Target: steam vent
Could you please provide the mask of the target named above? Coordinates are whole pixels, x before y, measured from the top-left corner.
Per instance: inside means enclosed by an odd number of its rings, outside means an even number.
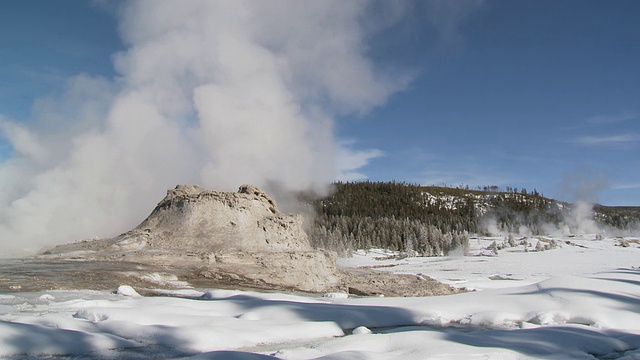
[[[42,254],[39,258],[129,262],[160,266],[191,281],[198,278],[198,284],[222,284],[256,288],[283,290],[298,290],[311,292],[346,291],[361,295],[374,294],[397,295],[428,295],[451,292],[450,288],[432,280],[428,281],[410,276],[405,276],[362,270],[347,271],[337,268],[335,254],[324,250],[313,249],[302,227],[302,217],[298,215],[287,215],[280,212],[274,200],[259,188],[251,185],[242,185],[236,193],[211,191],[192,185],[179,185],[168,191],[166,196],[139,226],[115,238],[83,241],[58,246]]]

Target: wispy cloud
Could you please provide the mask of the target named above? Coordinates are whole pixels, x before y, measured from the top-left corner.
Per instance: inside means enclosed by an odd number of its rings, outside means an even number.
[[[579,119],[575,124],[564,127],[562,129],[569,130],[600,128],[610,126],[623,126],[627,123],[633,121],[640,121],[640,113],[635,111],[620,111],[622,112],[595,115],[588,117]]]
[[[618,134],[620,135],[597,136],[584,136],[576,138],[573,142],[580,145],[589,146],[610,145],[640,142],[640,134]]]
[[[426,6],[428,19],[438,32],[442,46],[446,47],[449,50],[460,50],[464,44],[464,40],[460,29],[464,22],[468,17],[480,8],[483,4],[485,0],[462,0],[458,1],[438,0],[432,0],[424,3]]]
[[[622,112],[624,113],[612,114],[607,114],[594,116],[586,119],[586,123],[594,125],[602,125],[609,124],[620,123],[636,119],[640,119],[640,117],[637,113],[629,112]]]
[[[336,152],[336,160],[335,158],[337,174],[336,179],[342,181],[354,181],[368,179],[367,175],[357,171],[358,170],[364,167],[373,159],[384,156],[383,152],[377,149],[372,149],[358,150],[353,148],[353,142],[348,141],[339,142]]]
[[[616,190],[625,190],[636,189],[640,189],[640,182],[636,183],[634,183],[618,184],[613,186],[613,189]]]

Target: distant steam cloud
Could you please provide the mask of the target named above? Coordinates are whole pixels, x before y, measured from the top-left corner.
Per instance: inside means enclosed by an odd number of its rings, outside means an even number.
[[[114,80],[84,76],[69,78],[67,91],[35,103],[31,122],[20,122],[0,117],[0,134],[12,145],[14,156],[0,164],[0,255],[25,255],[47,245],[96,236],[112,236],[139,223],[168,188],[178,183],[196,183],[222,190],[234,190],[245,181],[263,186],[276,182],[287,190],[322,189],[339,175],[358,178],[357,169],[381,154],[376,150],[359,151],[336,144],[333,127],[335,114],[364,113],[385,103],[390,95],[405,88],[411,79],[403,74],[383,72],[367,55],[366,33],[374,30],[369,22],[365,31],[360,22],[369,4],[361,1],[332,1],[310,2],[286,1],[130,1],[117,11],[121,35],[128,49],[113,58],[119,77]]]
[[[581,171],[576,171],[566,174],[560,186],[562,193],[569,198],[571,202],[585,202],[593,204],[599,202],[599,194],[610,186],[606,174],[583,170]]]
[[[568,200],[569,204],[556,204],[551,208],[539,210],[547,211],[552,218],[546,222],[539,217],[527,220],[523,213],[515,212],[510,209],[499,209],[503,211],[507,211],[515,225],[511,224],[507,230],[505,225],[499,226],[498,219],[495,215],[490,213],[483,220],[483,225],[487,232],[496,235],[506,235],[510,232],[525,236],[542,234],[555,235],[584,235],[625,234],[628,230],[614,228],[596,220],[594,207],[599,201],[599,196],[601,192],[609,188],[609,181],[604,174],[582,169],[566,174],[560,185],[561,198]],[[517,225],[522,220],[528,225]]]
[[[599,194],[610,186],[607,178],[604,174],[598,173],[580,171],[576,171],[565,176],[561,185],[562,190],[566,195],[570,197],[573,203],[569,212],[565,217],[564,221],[567,226],[570,233],[579,234],[597,234],[603,231],[596,223],[593,216],[593,207],[599,200]]]

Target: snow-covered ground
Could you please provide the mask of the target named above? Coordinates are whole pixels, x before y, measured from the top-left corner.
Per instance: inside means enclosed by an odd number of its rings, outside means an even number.
[[[32,358],[45,357],[84,359],[96,358],[141,359],[155,358],[244,359],[280,358],[285,359],[468,359],[526,359],[531,358],[582,359],[640,359],[640,243],[637,238],[626,238],[628,247],[622,247],[619,239],[596,240],[592,235],[583,237],[514,239],[519,245],[498,250],[498,255],[487,249],[493,242],[502,243],[503,238],[472,239],[471,256],[402,259],[381,250],[357,251],[352,258],[339,260],[343,266],[363,266],[402,273],[423,274],[453,285],[475,290],[467,293],[430,298],[347,298],[342,294],[328,294],[324,297],[222,290],[200,291],[192,289],[165,291],[164,296],[143,297],[124,285],[117,293],[82,290],[0,294],[0,357]],[[534,252],[537,243],[550,244],[555,239],[556,249]]]

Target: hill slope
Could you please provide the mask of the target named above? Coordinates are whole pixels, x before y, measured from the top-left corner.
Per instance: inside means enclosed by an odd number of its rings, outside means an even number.
[[[488,187],[484,190],[476,190],[430,186],[423,186],[393,182],[366,182],[344,183],[335,183],[335,191],[328,197],[312,201],[317,216],[309,232],[313,245],[343,252],[355,249],[377,247],[412,252],[428,256],[446,254],[459,247],[464,252],[467,245],[469,233],[488,234],[519,234],[570,233],[631,231],[640,228],[640,207],[609,207],[598,205],[594,207],[586,204],[573,205],[544,197],[536,191],[498,191],[497,187]]]

